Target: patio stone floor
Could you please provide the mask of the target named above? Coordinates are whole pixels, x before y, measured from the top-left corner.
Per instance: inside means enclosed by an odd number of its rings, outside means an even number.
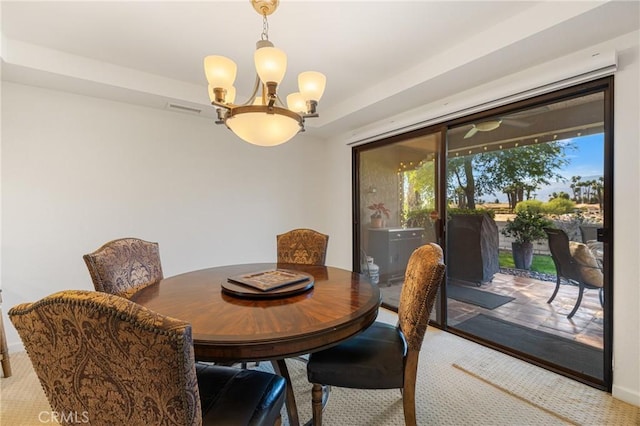
[[[602,349],[603,345],[603,310],[600,305],[598,290],[585,290],[580,308],[570,320],[566,317],[573,307],[578,296],[578,287],[570,285],[562,285],[554,301],[550,304],[546,303],[555,288],[555,282],[542,281],[529,278],[497,273],[492,281],[477,288],[472,282],[467,285],[479,290],[514,297],[515,300],[491,310],[451,299],[448,300],[449,325],[453,326],[479,313],[499,318],[528,327],[556,335]],[[396,299],[401,287],[402,282],[388,286],[382,283],[381,290],[384,298]]]

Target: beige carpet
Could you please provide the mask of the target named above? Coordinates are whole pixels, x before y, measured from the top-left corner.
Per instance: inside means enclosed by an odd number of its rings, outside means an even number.
[[[455,367],[529,403],[574,424],[581,425],[640,425],[640,412],[639,408],[615,399],[611,395],[562,376],[554,374],[515,358],[505,356],[497,352],[493,352],[480,357],[466,356],[454,363]]]
[[[436,329],[430,328],[426,337],[420,360],[417,396],[417,416],[419,425],[555,425],[573,424],[595,425],[639,425],[639,408],[617,401],[607,394]],[[404,425],[401,398],[399,390],[368,391],[333,388],[324,416],[326,426],[386,425]],[[25,353],[11,354],[13,377],[0,379],[0,424],[5,425],[42,425],[40,419],[49,421],[49,407]],[[307,382],[304,363],[289,359],[288,364],[293,381],[301,420],[310,418],[310,386]],[[382,310],[380,319],[395,324],[395,315]],[[261,363],[259,369],[269,369],[269,363]],[[288,425],[287,417],[283,414],[283,424]]]

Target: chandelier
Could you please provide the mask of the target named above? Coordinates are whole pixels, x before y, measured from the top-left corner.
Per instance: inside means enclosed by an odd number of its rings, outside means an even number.
[[[312,71],[302,72],[298,77],[299,91],[288,95],[286,108],[278,95],[277,89],[285,74],[287,62],[286,54],[271,43],[268,38],[268,25],[267,16],[273,13],[278,6],[280,0],[250,0],[253,7],[263,18],[263,29],[260,40],[256,44],[256,50],[254,54],[254,62],[257,73],[252,95],[244,104],[234,104],[236,90],[233,85],[238,67],[232,60],[222,56],[207,56],[204,60],[205,73],[209,84],[208,89],[211,104],[217,108],[217,124],[224,124],[239,137],[247,142],[262,146],[275,146],[288,141],[299,132],[304,131],[304,122],[307,117],[318,117],[316,110],[317,104],[325,89],[326,79],[322,73]]]

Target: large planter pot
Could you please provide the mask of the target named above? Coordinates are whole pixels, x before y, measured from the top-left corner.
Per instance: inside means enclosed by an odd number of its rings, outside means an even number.
[[[515,265],[515,268],[519,269],[530,270],[533,258],[533,243],[529,242],[521,243],[512,242],[512,253]]]

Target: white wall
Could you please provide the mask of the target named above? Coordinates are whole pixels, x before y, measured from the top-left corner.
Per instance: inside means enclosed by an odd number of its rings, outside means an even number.
[[[268,149],[251,146],[235,138],[229,131],[201,118],[5,82],[2,88],[1,202],[2,206],[1,284],[3,289],[3,314],[18,302],[33,301],[62,288],[93,288],[81,256],[109,240],[124,236],[134,236],[159,242],[165,276],[220,264],[275,260],[275,234],[296,227],[311,227],[330,235],[327,264],[351,268],[351,148],[343,140],[319,141],[310,136],[311,131],[282,146]],[[640,245],[640,195],[638,170],[640,165],[638,33],[618,45],[619,70],[615,81],[615,150],[614,379],[613,396],[640,406]],[[19,338],[5,316],[8,341],[13,348],[19,345]],[[484,88],[490,98],[492,87]]]
[[[640,406],[640,188],[639,184],[640,180],[640,51],[637,43],[633,46],[619,51],[619,71],[615,75],[614,108],[614,256],[613,278],[614,298],[614,327],[613,344],[614,365],[613,396],[634,404]]]
[[[640,180],[640,108],[639,33],[635,32],[594,47],[594,51],[614,49],[618,55],[618,70],[615,75],[614,90],[614,228],[614,265],[613,269],[614,311],[614,353],[613,396],[640,407],[640,188],[638,184]],[[350,254],[352,241],[351,226],[351,217],[344,212],[350,212],[351,200],[351,187],[344,183],[351,181],[351,147],[346,145],[344,138],[335,138],[330,141],[332,173],[329,177],[332,188],[329,204],[335,206],[329,214],[330,224],[329,231],[337,248],[330,254],[338,266],[351,267],[351,262],[339,264],[337,259],[346,259]],[[562,75],[563,70],[555,69],[557,62],[546,67],[542,64],[537,66],[535,70],[524,70],[518,73],[519,81],[514,82],[514,77],[510,76],[474,90],[469,98],[487,101],[495,98],[495,93],[504,93],[505,86],[517,84],[520,88],[529,81],[536,81],[542,73]],[[415,115],[415,123],[426,121],[441,115],[443,101],[438,101],[420,108],[421,114]],[[367,134],[381,134],[394,131],[388,121],[376,128],[366,127]],[[465,99],[467,93],[458,93],[451,96],[451,102]],[[404,117],[399,117],[406,125],[406,116],[411,117],[414,112],[410,112]],[[359,133],[357,128],[349,133]]]
[[[4,321],[10,347],[15,350],[21,342],[5,314],[9,308],[21,302],[34,301],[61,289],[94,289],[81,255],[92,251],[111,239],[130,236],[159,242],[165,276],[218,265],[276,260],[276,234],[298,227],[309,227],[327,233],[322,187],[327,168],[324,144],[306,133],[283,145],[271,148],[256,147],[240,140],[224,127],[191,115],[142,107],[17,84],[4,82],[2,89],[2,254],[1,275]]]

